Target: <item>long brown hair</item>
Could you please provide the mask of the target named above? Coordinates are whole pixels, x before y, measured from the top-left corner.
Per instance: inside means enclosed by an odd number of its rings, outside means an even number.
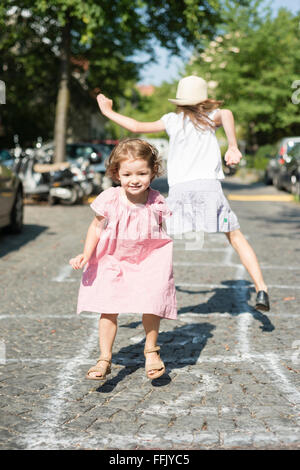
[[[208,114],[215,109],[216,109],[224,102],[219,100],[209,99],[206,100],[194,105],[177,106],[176,111],[178,113],[184,112],[184,119],[188,116],[198,130],[215,130],[216,127],[214,121],[208,117]]]

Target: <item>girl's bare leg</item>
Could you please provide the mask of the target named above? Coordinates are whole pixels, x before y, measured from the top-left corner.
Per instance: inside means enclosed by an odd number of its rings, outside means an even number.
[[[153,347],[157,346],[157,342],[159,330],[160,322],[160,317],[156,315],[150,314],[144,314],[142,319],[146,337],[145,344],[145,349],[150,349]],[[146,361],[147,365],[151,365],[151,363],[157,362],[158,356],[157,352],[155,352],[146,354]],[[150,370],[147,374],[151,376],[158,370]]]
[[[111,359],[112,355],[112,349],[116,335],[117,331],[117,320],[118,314],[102,314],[99,320],[99,339],[100,355],[109,359]],[[101,376],[101,373],[97,372],[91,372],[89,375],[93,377],[97,376]]]
[[[232,246],[236,251],[240,258],[242,263],[247,270],[249,274],[253,280],[255,286],[256,292],[262,290],[267,292],[267,287],[264,281],[260,267],[255,253],[253,249],[244,236],[240,230],[234,230],[234,231],[226,233],[227,238]]]

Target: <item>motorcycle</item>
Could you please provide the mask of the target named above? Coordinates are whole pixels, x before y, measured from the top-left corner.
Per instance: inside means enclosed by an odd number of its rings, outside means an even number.
[[[75,181],[79,185],[81,189],[82,195],[81,197],[86,196],[90,196],[94,192],[96,184],[95,179],[95,173],[90,167],[90,163],[82,158],[77,160],[71,165],[70,169],[73,174],[74,183]]]
[[[36,159],[35,149],[25,149],[15,160],[14,169],[22,181],[25,196],[37,198],[41,200],[48,200],[49,204],[53,204],[59,201],[66,205],[71,205],[76,203],[84,195],[80,189],[80,185],[74,181],[74,176],[71,170],[68,162],[49,164],[41,163]]]
[[[28,148],[24,150],[19,146],[15,148],[13,168],[23,182],[24,192],[26,196],[33,197],[44,200],[48,200],[51,205],[59,202],[65,205],[72,205],[82,201],[83,198],[92,194],[95,188],[95,172],[90,168],[90,163],[82,158],[72,162],[52,163],[52,155],[46,145],[42,149],[37,144],[36,148]]]
[[[94,190],[94,172],[89,167],[89,163],[83,160],[72,164],[66,163],[67,167],[51,173],[51,185],[48,200],[49,204],[53,204],[59,200],[63,205],[71,205],[82,201],[84,197],[90,196]]]
[[[74,182],[73,175],[72,171],[68,167],[62,168],[55,169],[53,168],[50,172],[50,186],[48,198],[48,203],[53,206],[56,202],[60,202],[64,205],[72,205],[77,203],[82,197],[82,193],[78,184]],[[53,167],[54,164],[50,165]]]
[[[36,161],[34,149],[28,148],[15,157],[14,170],[18,175],[22,181],[25,196],[36,197],[43,199],[47,198],[49,193],[50,185],[50,177],[49,172],[40,172],[36,170],[37,161]]]

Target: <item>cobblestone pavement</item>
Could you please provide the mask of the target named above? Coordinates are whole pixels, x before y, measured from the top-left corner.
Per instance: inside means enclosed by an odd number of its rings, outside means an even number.
[[[237,214],[244,233],[256,251],[269,287],[272,305],[271,312],[261,313],[253,309],[255,294],[251,280],[223,234],[206,235],[203,250],[187,251],[183,240],[174,241],[174,270],[179,310],[178,321],[162,320],[159,342],[167,370],[162,378],[151,382],[145,377],[143,350],[144,335],[140,315],[120,315],[118,333],[114,349],[112,374],[105,383],[85,381],[86,370],[94,364],[99,352],[97,336],[98,315],[87,313],[76,316],[75,309],[81,273],[72,271],[68,264],[69,258],[81,250],[92,214],[88,206],[71,207],[39,205],[26,205],[24,234],[15,238],[1,233],[0,242],[1,298],[0,313],[0,449],[235,449],[300,448],[300,362],[299,271],[300,205],[292,202],[250,202],[233,200],[230,204]],[[224,185],[225,194],[282,194],[273,188],[257,184],[246,186],[229,178]]]

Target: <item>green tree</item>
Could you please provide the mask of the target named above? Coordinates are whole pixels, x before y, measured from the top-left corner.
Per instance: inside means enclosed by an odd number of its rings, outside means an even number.
[[[286,9],[280,10],[274,18],[269,7],[262,8],[262,0],[251,0],[244,6],[239,6],[228,0],[224,3],[223,21],[216,30],[213,38],[204,38],[199,47],[195,47],[193,54],[182,75],[196,74],[206,79],[209,86],[209,97],[224,100],[223,107],[228,107],[234,112],[238,137],[246,141],[248,152],[255,153],[259,146],[272,144],[285,135],[300,135],[299,91],[300,87],[300,32],[299,28],[300,14],[294,15]],[[151,97],[141,97],[135,111],[135,116],[145,121],[158,119],[161,115],[175,109],[166,99],[176,94],[177,83],[162,83]],[[221,137],[223,133],[219,131]]]
[[[22,31],[21,42],[11,27],[9,41],[15,35],[16,41],[21,43],[24,36],[28,35],[37,47],[40,63],[45,57],[43,53],[50,55],[51,73],[54,66],[58,73],[49,75],[48,80],[53,86],[53,91],[58,89],[55,116],[55,154],[57,162],[63,160],[64,156],[67,117],[70,98],[70,84],[72,61],[74,57],[84,58],[90,65],[84,81],[87,89],[99,86],[107,93],[113,92],[117,95],[128,81],[138,77],[138,68],[131,56],[139,50],[147,51],[153,59],[154,53],[150,40],[153,36],[173,53],[180,53],[179,37],[183,44],[197,44],[205,35],[213,36],[216,25],[221,21],[222,8],[220,0],[169,0],[162,3],[157,0],[104,0],[100,2],[93,0],[2,0],[0,7],[0,26],[5,28],[7,24],[16,24],[20,21],[27,24]],[[39,79],[35,75],[35,81],[39,84]],[[27,67],[25,56],[23,66]],[[36,57],[32,51],[32,57],[34,61]],[[36,70],[36,62],[31,69]],[[20,63],[19,56],[15,62]],[[32,49],[30,43],[27,47]]]
[[[35,31],[36,24],[31,16],[19,13],[12,8],[9,15],[3,16],[3,4],[0,3],[0,53],[1,57],[0,70],[0,77],[6,84],[6,90],[7,94],[6,105],[1,107],[1,115],[2,125],[5,129],[5,135],[0,136],[2,145],[9,146],[12,142],[12,137],[15,133],[25,136],[25,145],[39,135],[45,138],[52,131],[53,123],[49,116],[53,116],[55,111],[54,105],[57,93],[57,69],[59,65],[59,60],[49,49],[49,45],[41,40]]]
[[[154,94],[150,96],[143,96],[134,82],[130,82],[127,87],[124,94],[126,98],[118,101],[118,109],[122,114],[134,117],[135,119],[143,121],[156,121],[164,114],[174,110],[174,105],[169,102],[168,99],[176,95],[176,83],[171,84],[166,82],[155,88]],[[118,139],[126,136],[130,136],[131,132],[124,129],[111,121],[108,121],[106,128],[109,133]],[[148,137],[165,137],[165,132],[161,132],[163,133],[149,134]]]
[[[300,121],[299,104],[292,98],[295,91],[291,86],[299,79],[300,47],[299,21],[300,14],[294,15],[285,9],[280,9],[276,17],[272,17],[271,9],[267,8],[259,13],[258,7],[261,1],[252,1],[249,8],[241,8],[233,10],[228,9],[228,20],[221,34],[217,35],[213,41],[207,42],[205,50],[194,54],[192,63],[187,66],[186,73],[191,74],[195,73],[204,77],[209,83],[211,96],[224,101],[224,106],[229,107],[234,113],[239,126],[242,130],[241,135],[248,141],[248,151],[255,152],[260,145],[271,143],[286,135],[300,135]]]

